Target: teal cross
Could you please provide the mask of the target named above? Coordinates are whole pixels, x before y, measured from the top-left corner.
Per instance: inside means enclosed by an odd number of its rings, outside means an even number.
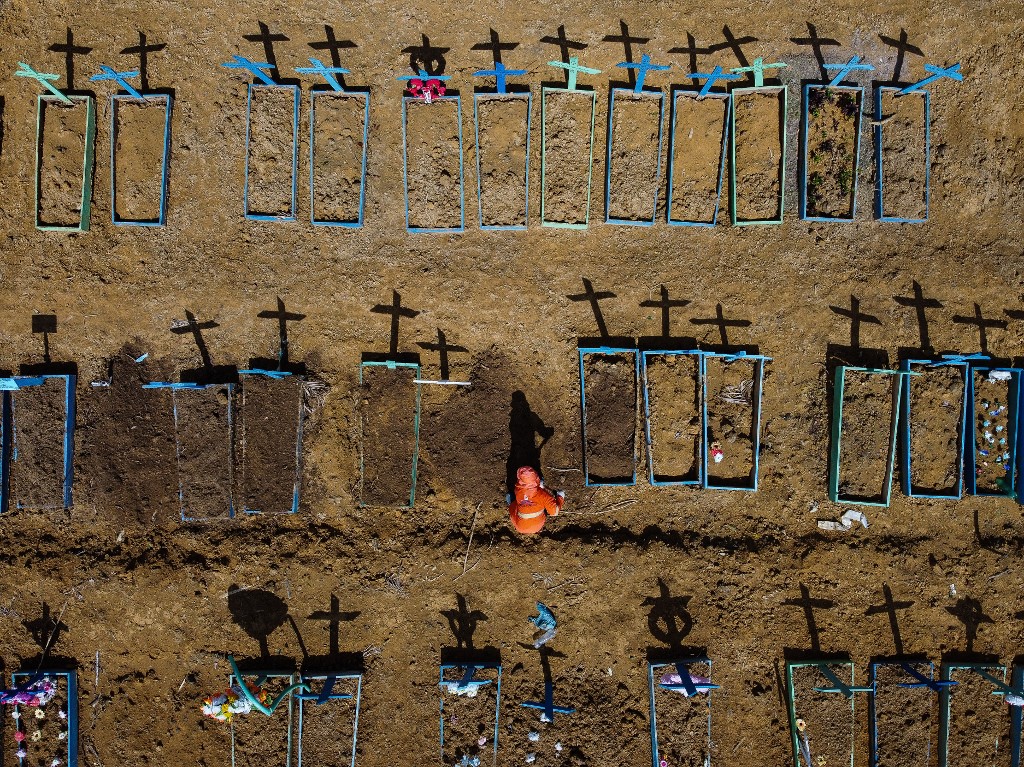
[[[997,688],[990,694],[997,695],[1008,695],[1024,696],[1024,686],[1020,686],[1014,687],[991,675],[981,668],[974,667],[973,670],[980,676],[993,684]]]
[[[70,104],[71,102],[64,93],[51,83],[57,80],[61,77],[53,73],[44,73],[38,72],[28,65],[22,62],[18,62],[19,70],[15,72],[16,76],[28,77],[37,80],[40,84],[63,102]]]
[[[724,73],[720,66],[715,66],[711,73],[693,73],[688,76],[692,79],[698,80],[705,79],[705,82],[701,88],[698,95],[698,99],[702,99],[708,95],[718,79],[725,81],[740,79],[742,75]]]
[[[933,65],[925,64],[924,69],[931,75],[919,81],[900,90],[897,95],[903,95],[922,88],[927,85],[937,80],[944,78],[948,78],[958,82],[962,82],[963,77],[960,71],[960,64],[958,63],[946,68]]]
[[[771,63],[767,64],[763,63],[763,59],[759,57],[754,60],[751,65],[743,67],[733,68],[730,72],[741,74],[749,72],[753,76],[754,87],[763,87],[764,83],[764,71],[771,69],[778,69],[787,67],[787,63],[781,62]]]
[[[245,57],[234,55],[232,57],[233,61],[222,63],[222,67],[234,69],[243,69],[248,71],[265,85],[275,85],[274,80],[262,70],[266,70],[277,69],[273,64],[264,62],[254,62]]]
[[[548,65],[565,70],[567,79],[567,90],[572,91],[577,90],[577,76],[579,73],[592,74],[599,74],[600,70],[583,66],[578,63],[578,57],[570,57],[568,62],[556,61],[549,61]]]
[[[858,70],[867,71],[873,71],[875,67],[866,63],[860,63],[860,56],[854,55],[848,62],[841,64],[827,64],[823,65],[826,71],[835,73],[828,85],[830,87],[840,85],[845,77],[852,71]]]
[[[344,90],[336,75],[341,75],[350,74],[350,71],[341,67],[329,67],[325,65],[318,59],[310,57],[311,67],[299,67],[294,70],[301,74],[314,74],[322,76],[332,88],[335,92]]]
[[[813,688],[816,692],[827,693],[841,693],[848,699],[852,698],[853,693],[862,692],[873,692],[873,687],[859,687],[847,684],[840,679],[825,662],[812,664],[832,683],[833,687],[817,687]]]
[[[139,71],[118,72],[107,66],[101,65],[101,72],[90,77],[90,81],[98,81],[113,80],[131,96],[138,99],[144,99],[144,96],[127,80],[139,76]]]
[[[507,69],[503,63],[498,61],[492,70],[479,70],[474,72],[474,76],[487,77],[495,77],[497,94],[506,94],[507,90],[506,79],[511,76],[521,76],[527,74],[527,70],[515,70]]]
[[[642,93],[647,71],[666,71],[670,69],[670,65],[666,65],[652,64],[649,55],[644,53],[639,63],[627,61],[616,64],[617,68],[633,69],[637,70],[634,88],[634,93]]]

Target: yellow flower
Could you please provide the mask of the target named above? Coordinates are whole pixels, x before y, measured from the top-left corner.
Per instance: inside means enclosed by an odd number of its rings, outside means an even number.
[[[41,730],[36,730],[31,734],[30,739],[31,741],[36,742],[40,741],[42,737],[42,733]]]
[[[804,732],[806,728],[806,722],[802,719],[798,718],[796,721],[796,726],[799,732]]]

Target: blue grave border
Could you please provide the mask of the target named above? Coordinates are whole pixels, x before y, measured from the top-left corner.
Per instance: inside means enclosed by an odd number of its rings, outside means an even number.
[[[588,459],[586,447],[586,408],[584,359],[586,354],[596,354],[611,355],[632,354],[634,358],[634,396],[633,411],[636,412],[640,383],[640,350],[635,347],[579,347],[579,354],[580,397],[582,420],[581,428],[585,485],[589,487],[612,486],[631,486],[636,484],[636,438],[634,433],[632,461],[633,465],[632,477],[629,481],[595,482],[591,481],[588,466]]]
[[[302,469],[302,445],[305,423],[305,410],[301,391],[300,390],[295,457],[295,477],[293,485],[293,501],[290,509],[280,512],[266,512],[261,510],[248,508],[243,499],[242,504],[244,514],[293,514],[298,512],[301,491]],[[276,380],[284,379],[292,376],[291,372],[257,369],[238,370],[242,392],[244,413],[244,396],[245,392],[244,377],[262,376]],[[297,379],[300,386],[304,380],[300,375]]]
[[[655,678],[657,670],[663,668],[674,668],[678,665],[687,666],[698,663],[706,663],[711,670],[713,664],[710,658],[703,656],[692,656],[669,662],[648,663],[648,679],[652,767],[660,767],[659,753],[660,749],[657,731],[657,720],[655,690],[656,685]],[[712,690],[707,690],[707,735],[706,744],[709,756],[712,752]],[[710,763],[706,763],[704,767],[710,767]],[[697,701],[693,700],[694,705],[697,705]]]
[[[287,679],[290,685],[295,683],[298,676],[296,673],[287,671],[262,671],[242,672],[243,677],[256,677],[254,684],[261,687],[267,679]],[[287,736],[286,767],[290,767],[293,746],[294,702],[295,695],[290,693],[287,697]],[[235,724],[238,720],[237,716],[230,721],[231,761],[232,767],[241,762],[236,756]],[[231,687],[237,684],[248,688],[248,684],[242,679],[237,678],[232,672],[228,677],[228,686]]]
[[[773,358],[758,354],[716,352],[705,352],[702,367],[702,393],[703,415],[702,419],[703,441],[705,447],[703,488],[717,490],[733,490],[757,492],[758,488],[762,401],[765,364]],[[728,363],[740,360],[750,360],[754,362],[754,387],[751,398],[752,419],[753,425],[751,482],[745,486],[715,483],[711,482],[711,471],[706,460],[707,447],[710,443],[707,433],[709,423],[708,419],[706,366],[708,358],[722,358]]]
[[[608,224],[651,227],[655,224],[657,217],[658,194],[662,176],[661,157],[664,135],[665,93],[661,90],[648,90],[636,91],[632,88],[614,87],[609,90],[608,125],[606,137],[605,198],[605,217],[604,222]],[[658,102],[659,109],[658,118],[658,145],[656,157],[656,173],[652,206],[652,214],[650,219],[623,219],[610,217],[609,210],[611,193],[612,149],[614,134],[614,118],[615,96],[620,93],[631,94],[633,102],[651,98]]]
[[[703,425],[704,373],[704,352],[697,350],[642,350],[641,355],[641,376],[643,395],[643,414],[649,481],[652,486],[703,486],[704,478],[706,449],[705,442],[706,433]],[[650,422],[650,407],[647,371],[649,357],[679,355],[694,356],[696,365],[696,373],[695,388],[701,398],[701,424],[697,440],[698,446],[696,477],[692,479],[680,480],[657,480]]]
[[[498,750],[501,697],[502,665],[498,663],[454,662],[456,663],[442,663],[439,667],[439,687],[451,682],[458,682],[458,680],[446,680],[443,673],[448,669],[467,669],[472,668],[474,675],[476,670],[495,670],[497,674],[496,681],[495,722],[492,737],[492,753],[496,759]],[[440,707],[439,728],[440,754],[442,761],[444,760],[444,695],[439,693]]]
[[[852,693],[867,691],[866,688],[855,687],[855,665],[853,661],[842,659],[822,659],[803,661],[787,661],[785,674],[786,694],[793,762],[793,767],[806,767],[802,762],[799,740],[799,731],[797,724],[796,689],[794,685],[793,674],[794,669],[809,667],[818,668],[820,673],[824,674],[824,667],[830,666],[849,667],[850,676],[849,695],[843,695],[849,699],[851,716],[850,745],[850,763],[845,767],[853,767],[855,762],[856,726],[856,719],[854,698]],[[835,670],[831,671],[833,678],[838,679],[838,675]],[[811,692],[818,691],[821,695],[820,688],[810,688]],[[842,692],[837,689],[831,689],[827,692]]]
[[[331,680],[355,680],[356,684],[355,703],[350,767],[355,767],[359,717],[361,704],[361,697],[363,674],[358,672],[341,672],[322,674],[302,674],[300,682],[323,681],[325,685]],[[293,694],[299,700],[298,711],[298,733],[296,749],[297,757],[296,767],[302,767],[304,716],[305,704],[309,702],[315,705],[322,705],[330,700],[351,699],[352,694],[328,692],[328,696],[324,698],[323,692],[326,687],[319,694],[310,692],[297,692]]]
[[[166,218],[170,151],[171,119],[174,98],[168,93],[143,93],[143,99],[136,98],[130,94],[115,94],[110,96],[111,116],[110,160],[111,206],[112,224],[122,226],[132,225],[136,226],[161,227],[166,225]],[[150,103],[163,101],[165,111],[159,204],[159,212],[156,219],[133,219],[119,218],[117,213],[116,176],[117,115],[119,102]]]
[[[667,224],[674,226],[716,227],[721,203],[722,188],[725,176],[726,160],[728,152],[732,105],[732,94],[727,92],[723,93],[711,92],[704,96],[704,100],[713,99],[725,101],[725,110],[723,118],[723,127],[714,216],[711,221],[687,221],[672,218],[672,205],[674,181],[674,157],[676,122],[676,104],[680,97],[697,99],[698,91],[678,90],[672,94],[669,124],[669,141],[667,165],[667,201],[666,208]]]
[[[1024,371],[1018,368],[981,365],[977,366],[972,364],[968,371],[968,382],[966,395],[968,402],[965,431],[970,433],[969,439],[965,437],[964,453],[965,457],[964,474],[966,478],[966,494],[984,497],[1005,497],[1018,498],[1018,479],[1021,468],[1019,461],[1021,457],[1017,445],[1020,428],[1020,416],[1021,378]],[[1007,416],[1008,446],[1010,457],[1009,463],[1011,467],[1009,487],[1006,493],[978,491],[977,484],[976,408],[975,404],[974,373],[986,373],[992,371],[1005,371],[1011,374],[1009,389],[1013,412]],[[1008,412],[1011,403],[1007,402]]]
[[[909,659],[905,661],[872,661],[869,666],[870,684],[874,691],[869,697],[868,704],[869,758],[869,767],[880,767],[879,730],[877,718],[876,701],[878,687],[877,676],[877,669],[883,666],[902,667],[904,663],[927,667],[927,678],[934,681],[934,663],[926,660],[915,660]],[[931,695],[931,689],[927,693]]]
[[[947,767],[948,763],[949,729],[950,724],[951,690],[950,686],[945,686],[939,695],[938,758],[938,767]],[[941,681],[950,681],[952,671],[959,670],[979,670],[1000,673],[1005,681],[1007,667],[997,662],[986,663],[943,663],[941,667]]]
[[[473,97],[477,179],[477,189],[479,224],[481,230],[490,231],[519,231],[528,229],[529,219],[530,152],[532,113],[532,91],[508,91],[504,93],[474,92]],[[525,100],[527,105],[525,154],[526,158],[525,171],[525,212],[522,224],[500,225],[485,225],[483,219],[481,161],[479,123],[478,110],[480,101],[497,100],[512,99]]]
[[[817,222],[852,222],[856,219],[858,182],[859,178],[862,124],[862,115],[865,97],[864,86],[832,85],[821,83],[804,83],[801,112],[801,140],[800,158],[801,168],[798,175],[799,183],[799,216],[801,220]],[[852,202],[850,216],[812,216],[807,214],[808,154],[809,138],[808,134],[809,118],[809,92],[813,89],[843,91],[854,93],[858,101],[855,125],[855,146],[853,155]]]
[[[39,678],[54,677],[64,678],[67,688],[67,712],[66,767],[77,767],[78,763],[79,735],[79,723],[77,673],[73,670],[63,669],[41,669],[36,671],[18,671],[11,674],[12,687],[17,687],[21,679],[26,685]],[[24,760],[18,759],[19,764],[25,764]]]
[[[309,155],[310,217],[312,225],[351,228],[361,228],[364,222],[365,202],[365,194],[367,174],[368,137],[370,118],[370,92],[354,90],[323,90],[311,89],[310,94],[310,138]],[[315,113],[316,99],[318,95],[336,98],[364,99],[361,174],[358,217],[354,220],[317,219],[316,214],[314,177]]]
[[[414,440],[411,473],[412,482],[408,504],[402,505],[397,508],[412,508],[415,504],[415,498],[418,470],[419,438],[421,414],[421,390],[422,384],[416,383],[416,401],[414,417]],[[363,370],[367,367],[385,367],[392,370],[399,368],[409,368],[414,370],[414,378],[418,379],[421,375],[421,368],[418,363],[408,362],[389,361],[365,361],[360,364],[359,373],[359,385],[363,384]],[[362,430],[360,436],[359,466],[360,472],[360,492],[359,507],[365,507],[370,506],[362,501],[362,494],[364,475],[364,459],[362,447]]]
[[[300,85],[278,83],[270,84],[250,82],[247,88],[245,159],[245,179],[243,193],[243,209],[246,220],[287,222],[296,220],[298,143],[298,130],[301,95]],[[280,89],[291,90],[293,95],[292,144],[292,185],[290,213],[285,214],[250,213],[248,200],[249,192],[249,179],[251,120],[251,105],[254,89]]]
[[[883,136],[884,124],[875,125],[876,161],[876,169],[877,181],[875,197],[876,218],[881,221],[903,223],[923,223],[928,221],[930,210],[930,94],[927,90],[920,91],[924,100],[924,117],[925,129],[924,133],[925,151],[925,186],[924,190],[925,214],[923,218],[908,218],[886,215],[883,206],[884,159],[883,154]],[[902,88],[893,86],[877,86],[875,90],[875,114],[877,122],[882,120],[882,96],[885,91],[899,92]]]
[[[461,95],[447,95],[434,97],[430,103],[443,102],[454,102],[456,109],[456,119],[458,128],[459,146],[459,182],[460,222],[458,226],[452,227],[418,227],[410,225],[408,158],[409,151],[407,129],[407,107],[410,102],[425,102],[422,98],[403,95],[402,100],[402,114],[403,176],[406,232],[415,233],[460,233],[465,231],[464,157],[461,99]]]

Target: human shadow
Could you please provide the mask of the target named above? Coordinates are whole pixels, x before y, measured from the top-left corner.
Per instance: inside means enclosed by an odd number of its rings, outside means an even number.
[[[254,663],[258,663],[265,667],[271,656],[269,645],[269,638],[277,629],[286,624],[290,625],[296,636],[304,659],[309,656],[298,628],[284,600],[272,592],[258,588],[248,589],[232,583],[227,592],[228,608],[234,623],[259,644],[260,654],[259,659],[250,659]],[[296,660],[273,655],[275,668],[281,668],[284,661],[292,668],[297,667]]]
[[[441,662],[446,664],[451,663],[500,663],[500,652],[496,647],[488,646],[478,647],[475,638],[479,624],[488,620],[488,616],[480,610],[470,610],[466,596],[456,593],[456,609],[442,611],[441,615],[446,619],[455,641],[455,646],[441,647]]]
[[[514,492],[518,468],[529,466],[542,475],[541,462],[541,451],[554,434],[556,429],[547,425],[531,408],[525,394],[518,390],[512,393],[509,420],[509,433],[510,439],[509,454],[506,464],[506,486],[510,494]]]

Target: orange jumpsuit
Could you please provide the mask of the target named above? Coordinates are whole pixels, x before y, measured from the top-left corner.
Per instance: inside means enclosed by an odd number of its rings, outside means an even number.
[[[510,519],[516,530],[523,534],[535,534],[540,532],[544,526],[547,516],[557,516],[564,503],[563,497],[552,493],[542,486],[539,474],[530,467],[520,467],[518,471],[514,497],[509,507]]]

